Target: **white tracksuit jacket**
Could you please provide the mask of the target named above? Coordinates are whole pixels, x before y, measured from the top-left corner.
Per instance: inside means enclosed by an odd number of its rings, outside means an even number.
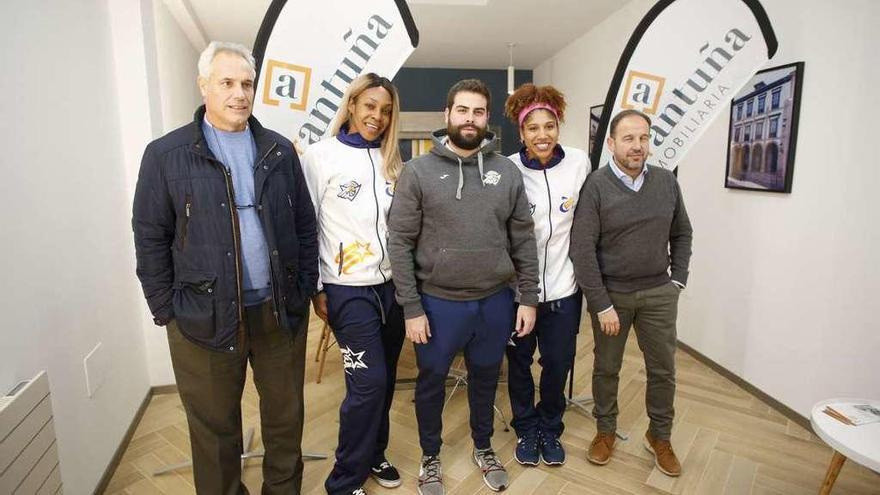
[[[380,148],[358,148],[342,143],[334,135],[311,145],[300,159],[313,203],[317,220],[319,244],[319,275],[318,290],[326,283],[353,286],[377,285],[391,280],[391,267],[387,252],[387,216],[393,197],[393,184],[385,180],[383,173],[383,161]]]
[[[522,173],[532,215],[538,252],[540,283],[540,302],[554,301],[571,295],[576,292],[577,288],[572,261],[568,258],[573,216],[581,188],[591,168],[587,154],[583,150],[569,147],[562,147],[565,157],[557,164],[541,170],[537,170],[524,166],[519,153],[508,156]]]

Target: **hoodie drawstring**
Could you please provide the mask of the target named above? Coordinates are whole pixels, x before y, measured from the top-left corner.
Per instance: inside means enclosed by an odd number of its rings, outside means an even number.
[[[456,193],[456,199],[459,200],[461,199],[461,194],[463,187],[464,183],[463,172],[463,166],[461,158],[457,156],[459,168],[459,176],[458,185]],[[481,182],[482,186],[485,187],[483,164],[483,155],[481,151],[477,154],[477,160],[479,175]]]
[[[483,165],[483,156],[482,151],[478,151],[478,165],[479,175],[481,182],[482,186],[485,188],[484,174]]]
[[[461,199],[461,194],[463,187],[464,181],[463,177],[462,162],[461,158],[457,157],[458,161],[459,171],[458,184],[456,194],[456,199],[459,200]]]

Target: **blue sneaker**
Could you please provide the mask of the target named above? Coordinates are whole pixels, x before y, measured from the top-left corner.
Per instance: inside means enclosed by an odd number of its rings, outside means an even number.
[[[546,433],[542,433],[540,437],[540,456],[544,464],[552,466],[562,465],[565,463],[566,455],[564,449],[557,435]]]
[[[519,464],[529,466],[536,466],[540,463],[539,442],[539,437],[537,431],[533,430],[518,438],[518,439],[515,451],[515,459]]]

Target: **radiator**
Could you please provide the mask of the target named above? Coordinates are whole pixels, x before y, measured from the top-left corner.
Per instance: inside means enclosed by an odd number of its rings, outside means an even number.
[[[19,384],[6,395],[0,398],[0,494],[5,495],[57,494],[62,492],[62,487],[49,388],[48,378],[45,372],[40,372],[34,379]]]

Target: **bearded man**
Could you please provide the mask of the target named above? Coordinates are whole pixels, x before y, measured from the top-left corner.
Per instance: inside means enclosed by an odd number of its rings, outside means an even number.
[[[449,91],[445,113],[447,128],[433,132],[433,150],[408,162],[397,183],[389,217],[389,253],[395,280],[397,301],[404,309],[407,338],[414,341],[419,371],[416,386],[415,399],[422,457],[418,488],[421,495],[444,495],[439,457],[446,378],[455,354],[463,349],[468,375],[468,395],[474,459],[487,486],[496,492],[508,486],[508,475],[492,449],[494,402],[501,363],[512,328],[522,337],[533,330],[539,293],[537,251],[530,211],[520,172],[509,159],[493,151],[494,136],[487,131],[491,95],[483,81],[470,79],[457,82]]]

